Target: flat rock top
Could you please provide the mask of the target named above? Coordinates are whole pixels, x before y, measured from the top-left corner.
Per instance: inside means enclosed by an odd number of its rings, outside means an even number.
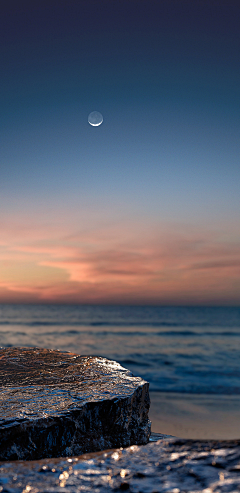
[[[116,362],[99,357],[81,356],[73,353],[37,348],[0,348],[0,424],[14,418],[30,420],[40,416],[44,417],[60,415],[68,410],[81,407],[86,402],[93,402],[130,396],[140,386],[147,382],[138,377],[133,377],[131,373]]]

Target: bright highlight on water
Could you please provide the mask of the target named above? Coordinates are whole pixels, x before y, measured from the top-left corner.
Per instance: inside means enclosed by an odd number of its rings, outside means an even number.
[[[90,113],[88,117],[88,123],[92,126],[97,126],[101,125],[103,121],[103,117],[101,113],[97,111],[94,111]]]

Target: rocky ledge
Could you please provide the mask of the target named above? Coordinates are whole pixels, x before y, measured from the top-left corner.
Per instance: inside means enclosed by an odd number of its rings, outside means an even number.
[[[150,404],[148,383],[133,375],[114,361],[99,357],[81,356],[72,353],[36,348],[0,348],[0,461],[29,460],[51,457],[65,457],[117,447],[124,447],[134,444],[147,444],[150,434],[150,424],[148,413]]]
[[[214,493],[227,492],[236,493],[240,491],[240,441],[202,441],[171,439],[162,437],[159,441],[142,446],[135,445],[125,449],[119,449],[89,454],[80,457],[49,459],[34,461],[0,463],[0,492],[5,493],[79,493],[88,493],[92,492],[101,493],[114,493],[124,491],[128,491],[132,493]]]

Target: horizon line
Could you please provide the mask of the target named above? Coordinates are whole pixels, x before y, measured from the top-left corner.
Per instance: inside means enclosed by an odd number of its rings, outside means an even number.
[[[240,304],[218,303],[188,303],[190,304],[182,303],[125,303],[119,302],[115,303],[111,302],[103,302],[93,303],[87,302],[81,303],[71,302],[73,303],[67,302],[7,302],[0,302],[0,306],[6,305],[39,306],[103,306],[114,306],[119,307],[123,306],[134,307],[157,307],[162,308],[166,307],[179,308],[192,308],[197,307],[216,308],[240,308]]]

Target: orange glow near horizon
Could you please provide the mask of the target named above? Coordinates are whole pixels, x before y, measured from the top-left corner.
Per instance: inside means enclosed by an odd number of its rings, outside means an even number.
[[[184,228],[176,230],[167,226],[162,227],[146,226],[144,233],[139,225],[115,225],[100,229],[85,230],[76,232],[65,226],[57,228],[41,228],[41,224],[21,224],[16,227],[2,224],[2,233],[0,245],[0,303],[69,303],[188,304],[238,304],[240,300],[240,254],[239,241],[231,235],[220,232],[213,233],[203,229]]]

